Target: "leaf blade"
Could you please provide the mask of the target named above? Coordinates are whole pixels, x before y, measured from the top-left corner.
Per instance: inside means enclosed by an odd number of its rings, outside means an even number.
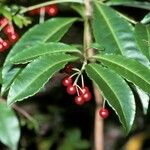
[[[95,1],[94,2],[94,9],[92,27],[93,25],[93,32],[96,42],[100,44],[101,46],[105,48],[105,52],[110,54],[111,53],[124,55],[128,57],[136,59],[147,66],[149,65],[149,62],[146,57],[139,52],[134,38],[133,32],[133,28],[130,23],[129,23],[124,19],[114,10],[109,7],[102,4],[100,4]]]
[[[0,140],[11,149],[13,150],[17,150],[17,146],[19,141],[20,136],[20,132],[19,123],[17,118],[15,114],[12,109],[7,106],[4,102],[1,102],[0,105],[0,119],[1,117],[0,126]],[[11,122],[11,126],[10,124]]]
[[[145,26],[145,25],[140,24],[136,24],[135,29],[135,35],[136,41],[140,50],[149,60],[150,62],[150,42],[149,44],[150,38],[150,25]]]
[[[47,55],[40,57],[27,65],[25,69],[19,74],[13,83],[9,91],[8,97],[8,101],[7,101],[9,105],[17,101],[20,101],[29,97],[33,95],[39,91],[52,76],[55,73],[65,66],[69,61],[73,61],[79,58],[74,56],[64,54],[60,54],[58,55]],[[20,88],[21,87],[23,88]]]
[[[17,64],[22,63],[26,63],[33,60],[34,59],[40,56],[45,55],[55,54],[60,53],[77,53],[81,54],[81,52],[79,50],[72,46],[65,44],[61,43],[57,43],[51,42],[49,43],[42,43],[38,45],[28,49],[26,49],[12,57],[10,60],[11,63]]]
[[[150,69],[146,67],[137,61],[133,59],[127,58],[123,56],[119,55],[111,55],[107,54],[109,55],[98,55],[93,57],[97,59],[97,60],[101,62],[109,68],[113,70],[117,73],[133,83],[139,87],[144,91],[148,93],[150,93]]]
[[[56,42],[60,40],[60,39],[66,32],[72,24],[75,20],[76,22],[76,18],[53,18],[41,24],[36,25],[30,29],[29,30],[29,31],[25,33],[22,37],[17,43],[11,50],[7,56],[7,58],[6,58],[2,72],[3,84],[1,90],[2,95],[8,90],[15,77],[17,76],[20,71],[19,69],[15,71],[15,70],[12,69],[13,66],[9,64],[9,62],[10,58],[16,54],[21,50],[27,48],[29,48],[33,46],[42,42],[46,42],[47,40],[51,40],[52,42]],[[61,29],[61,35],[58,36],[58,33]],[[65,30],[62,30],[62,28],[65,28]],[[6,80],[9,78],[11,80]],[[11,77],[8,75],[11,74]],[[60,23],[61,21],[61,25]],[[56,33],[56,37],[55,35]],[[46,30],[43,30],[44,29]],[[54,32],[51,32],[52,31]]]
[[[128,132],[129,132],[132,126],[134,120],[135,114],[135,103],[133,94],[129,87],[123,79],[119,76],[113,72],[97,64],[91,64],[86,66],[86,72],[89,77],[96,83],[103,93],[107,100],[111,106],[115,111],[119,117],[120,120],[124,127],[127,133]],[[129,107],[126,107],[127,106]]]

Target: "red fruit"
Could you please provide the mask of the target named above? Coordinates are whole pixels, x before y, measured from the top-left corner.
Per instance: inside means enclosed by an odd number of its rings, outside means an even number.
[[[3,52],[5,49],[2,43],[0,43],[0,52]]]
[[[9,41],[5,40],[2,42],[2,44],[4,48],[4,49],[8,49],[10,46]]]
[[[4,27],[4,26],[8,24],[9,20],[7,18],[4,18],[0,19],[0,26]]]
[[[90,92],[89,91],[87,92],[82,95],[83,99],[87,102],[91,100],[92,96]]]
[[[76,93],[76,86],[72,85],[69,85],[67,88],[67,93],[71,95],[77,94]]]
[[[58,13],[58,9],[57,5],[53,4],[54,5],[50,5],[46,7],[46,11],[49,16],[56,16]]]
[[[84,100],[82,96],[76,96],[75,99],[75,103],[78,105],[83,105],[84,104]]]
[[[8,36],[8,37],[11,43],[15,43],[19,38],[19,35],[16,33],[14,33]]]
[[[35,15],[40,14],[40,8],[36,9],[29,11],[30,16],[31,15]]]
[[[99,111],[99,115],[103,118],[105,119],[106,118],[109,116],[109,111],[105,108],[101,108]]]
[[[79,92],[80,95],[82,95],[88,92],[89,92],[89,88],[85,86],[83,87],[82,88]]]
[[[14,30],[13,26],[7,25],[3,30],[5,34],[14,34]]]
[[[65,77],[62,82],[63,85],[66,86],[72,85],[72,78],[70,77]]]

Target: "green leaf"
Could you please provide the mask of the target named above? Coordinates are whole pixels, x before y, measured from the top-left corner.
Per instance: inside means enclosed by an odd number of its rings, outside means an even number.
[[[10,58],[10,62],[13,63],[17,64],[21,63],[25,63],[30,61],[40,56],[50,54],[68,53],[76,52],[78,53],[82,53],[79,50],[72,46],[67,45],[67,44],[60,43],[56,43],[50,42],[52,43],[43,43],[39,44],[36,46],[26,49],[25,49],[17,54]]]
[[[2,15],[10,20],[12,19],[12,15],[8,7],[6,6],[1,6],[0,9],[0,14],[2,14]]]
[[[136,24],[135,29],[135,35],[138,46],[141,51],[149,60],[150,62],[150,25],[145,26],[145,25],[140,24]]]
[[[41,24],[36,25],[27,31],[22,37],[11,50],[7,56],[6,60],[5,61],[4,66],[2,71],[3,83],[1,91],[2,95],[3,94],[7,91],[14,79],[18,74],[20,71],[20,69],[16,69],[16,71],[11,68],[14,66],[10,65],[9,66],[9,62],[10,58],[16,54],[24,49],[30,48],[42,42],[46,42],[47,40],[51,40],[51,42],[55,42],[59,41],[62,37],[67,31],[74,21],[76,21],[76,18],[53,18]],[[10,76],[11,74],[11,78]]]
[[[142,2],[138,1],[126,0],[128,1],[123,0],[121,1],[108,2],[107,5],[116,6],[120,5],[129,7],[133,7],[143,9],[150,10],[150,3],[148,2]]]
[[[2,84],[2,68],[0,68],[0,84]]]
[[[15,15],[17,16],[13,16],[13,20],[16,25],[20,28],[24,27],[23,26],[23,24],[22,20],[19,15]]]
[[[147,114],[148,109],[149,105],[150,98],[149,97],[146,93],[137,87],[136,86],[136,90],[139,96],[143,109],[143,113],[146,114]]]
[[[114,10],[109,7],[102,4],[100,4],[95,1],[94,3],[93,24],[93,32],[96,42],[97,43],[98,43],[103,47],[105,48],[105,52],[108,53],[112,53],[126,55],[127,57],[134,58],[138,60],[144,64],[148,66],[148,62],[147,58],[143,55],[137,50],[137,46],[134,38],[133,31],[133,27]]]
[[[145,24],[150,23],[150,13],[148,13],[141,21],[141,23]]]
[[[86,66],[86,70],[87,74],[98,86],[102,92],[102,93],[107,100],[110,105],[115,111],[124,127],[126,132],[128,133],[132,127],[135,115],[135,103],[133,94],[131,90],[125,81],[121,77],[110,70],[103,67],[97,64],[90,64]]]
[[[98,43],[93,43],[89,46],[92,48],[100,51],[104,51],[105,50],[104,47],[103,47]]]
[[[80,4],[73,4],[72,3],[71,8],[74,9],[83,19],[85,16],[84,11],[85,13],[84,6]]]
[[[98,55],[93,57],[95,58],[99,61],[125,78],[133,83],[139,87],[144,91],[150,94],[150,69],[146,67],[137,61],[133,59],[127,58],[123,56],[115,55],[111,55],[107,54],[109,55]]]
[[[15,114],[11,108],[6,105],[6,103],[2,102],[0,102],[0,141],[4,144],[8,146],[11,150],[17,150],[17,146],[19,141],[20,136],[20,132],[19,123],[17,118]]]
[[[10,105],[17,101],[20,101],[33,95],[39,91],[45,84],[54,74],[55,73],[65,66],[69,61],[73,61],[77,59],[78,58],[70,55],[62,54],[58,54],[56,55],[47,55],[40,57],[37,59],[36,59],[27,65],[25,69],[17,76],[12,85],[10,88],[8,95],[8,104]]]

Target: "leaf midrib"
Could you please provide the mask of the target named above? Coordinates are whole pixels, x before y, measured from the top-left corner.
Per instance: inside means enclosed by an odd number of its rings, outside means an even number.
[[[150,32],[147,26],[146,28],[147,35],[148,37],[148,41],[150,38]],[[148,42],[148,56],[150,60],[150,46]],[[149,27],[150,27],[150,26],[149,25]]]
[[[117,46],[119,49],[121,54],[123,54],[122,50],[121,52],[122,47],[120,45],[114,32],[112,28],[111,29],[111,25],[107,19],[107,18],[103,12],[100,8],[100,7],[97,6],[97,3],[96,5],[98,9],[101,13],[107,24],[115,40],[117,44]]]
[[[42,73],[38,74],[38,76],[33,80],[31,80],[33,81],[28,84],[27,85],[24,89],[23,87],[22,89],[15,97],[21,96],[19,95],[23,92],[22,91],[26,90],[29,86],[30,85],[36,81],[42,74],[49,70],[49,68],[55,67],[54,66],[59,64],[60,63],[66,62],[65,61],[70,59],[69,57],[68,59],[57,61],[57,63],[55,63],[52,65],[46,68]],[[15,82],[14,81],[14,83],[15,83]],[[12,86],[13,86],[13,85],[12,84]],[[13,99],[14,99],[14,98],[13,97]]]
[[[127,70],[131,73],[134,74],[132,71],[133,70],[130,70],[124,66],[120,64],[116,63],[113,61],[109,60],[106,58],[100,56],[101,58],[99,59],[102,59],[114,64],[126,69]],[[135,76],[137,76],[144,81],[149,84],[150,84],[149,81],[145,80],[140,76],[136,74]],[[135,73],[136,73],[136,72],[135,71]]]
[[[52,32],[51,31],[52,34],[48,37],[44,39],[46,40],[42,40],[45,42],[51,37],[55,34],[55,32],[59,31],[60,29],[70,23],[74,20],[76,19],[72,19],[68,21],[66,21],[66,23],[60,26],[55,30]]]
[[[57,28],[54,28],[56,29],[52,32],[50,32],[52,33],[48,35],[50,36],[45,37],[45,38],[42,43],[44,43],[49,39],[56,33],[54,32],[57,32],[63,27],[70,23],[74,20],[76,19],[71,18],[73,19],[68,20],[70,21],[65,21],[67,22],[63,24]],[[9,61],[9,59],[6,59],[5,64],[6,66]],[[39,42],[39,40],[35,41],[38,42]],[[10,56],[8,58],[12,56],[10,54]],[[34,46],[36,45],[31,45]]]
[[[113,89],[111,88],[112,87],[107,84],[106,80],[97,71],[94,67],[91,66],[93,68],[93,70],[95,70],[95,71],[98,75],[101,76],[101,77],[105,82],[107,86],[112,90],[115,96],[116,97],[121,107],[121,109],[124,110],[122,109],[123,108],[118,98],[118,96],[116,94]],[[128,127],[128,125],[126,121],[127,119],[123,111],[122,111],[123,115],[126,120],[125,121],[126,124],[126,127],[125,128]],[[119,117],[121,122],[122,122],[123,125],[123,122],[121,121],[121,118]],[[117,111],[115,109],[116,113],[118,114]],[[119,115],[118,115],[119,116]]]
[[[42,53],[39,55],[38,54],[31,57],[26,57],[25,59],[21,59],[22,60],[12,61],[13,63],[15,63],[15,64],[23,63],[23,62],[25,63],[31,60],[32,59],[37,57],[39,57],[44,55],[49,54],[49,55],[54,55],[56,53],[60,54],[61,52],[63,54],[67,52],[79,52],[78,50],[74,49],[68,51],[68,50],[59,50],[59,51],[58,50],[57,51],[56,50],[51,52],[51,51],[47,51],[48,52]],[[24,62],[25,61],[25,62]]]

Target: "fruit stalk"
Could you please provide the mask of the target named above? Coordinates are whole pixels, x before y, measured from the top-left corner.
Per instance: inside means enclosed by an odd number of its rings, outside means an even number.
[[[99,115],[99,110],[102,106],[103,100],[102,95],[101,95],[99,90],[95,84],[93,82],[93,87],[95,100],[96,102],[95,114],[95,118],[94,135],[94,150],[101,150],[105,149],[103,147],[104,144],[103,139],[104,139],[103,134],[103,120]],[[91,47],[90,49],[90,45],[92,42],[92,37],[90,25],[90,22],[92,14],[92,3],[91,5],[92,0],[84,0],[85,7],[85,11],[84,26],[84,55],[85,57],[89,57],[93,56],[94,52],[94,51]]]

